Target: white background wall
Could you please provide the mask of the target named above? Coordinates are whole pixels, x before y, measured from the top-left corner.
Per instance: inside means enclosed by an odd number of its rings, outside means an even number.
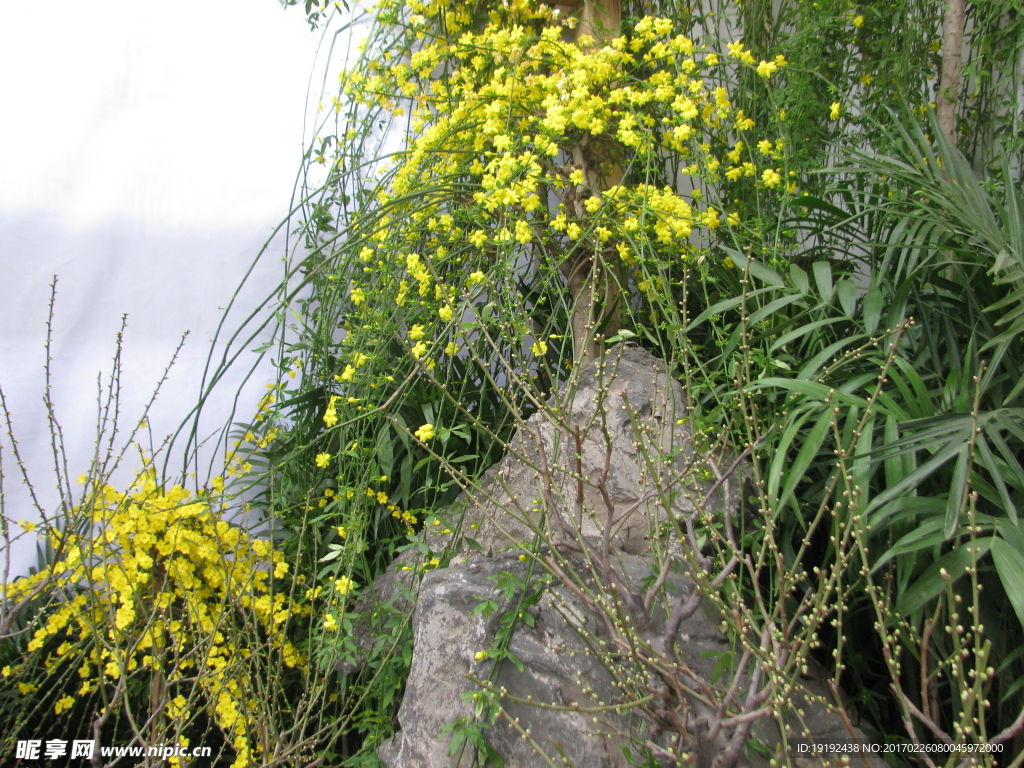
[[[200,374],[221,312],[274,225],[286,216],[303,149],[308,89],[319,38],[308,26],[300,8],[283,9],[275,0],[134,0],[53,0],[48,3],[6,2],[0,5],[0,341],[0,379],[34,483],[49,505],[56,499],[44,409],[41,404],[44,327],[50,280],[59,275],[53,350],[54,400],[67,444],[71,477],[87,469],[95,436],[97,375],[108,370],[122,313],[129,315],[124,344],[125,425],[135,421],[184,330],[192,333],[151,418],[156,439],[172,431],[196,400]],[[243,310],[251,309],[281,277],[280,238],[240,298]],[[5,513],[10,519],[34,518],[5,445]],[[13,576],[35,562],[34,546],[25,537],[10,554]],[[210,430],[227,418],[235,387],[229,382],[211,409]],[[269,370],[242,401],[243,418],[273,374]]]

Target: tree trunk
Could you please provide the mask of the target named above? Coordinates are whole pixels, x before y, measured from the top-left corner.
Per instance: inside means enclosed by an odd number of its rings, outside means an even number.
[[[621,299],[620,277],[617,265],[604,257],[599,244],[595,243],[591,253],[582,253],[563,262],[560,269],[567,281],[572,303],[572,328],[574,351],[574,366],[581,367],[600,356],[602,338],[618,333],[621,317]],[[618,34],[621,26],[621,10],[619,0],[584,0],[576,32],[576,40],[585,34],[594,39],[594,48],[600,48]],[[618,184],[622,177],[622,168],[616,167],[601,171],[600,164],[608,153],[597,150],[596,156],[586,157],[582,147],[575,147],[572,153],[574,163],[585,173],[585,181],[591,190],[601,191]],[[580,200],[574,199],[578,214],[581,218],[585,215]],[[565,3],[565,8],[580,9],[580,2]]]
[[[943,33],[941,53],[941,71],[936,110],[938,124],[943,135],[951,147],[957,146],[956,124],[956,103],[959,93],[962,70],[962,54],[966,20],[966,0],[946,0],[946,5],[943,23]]]

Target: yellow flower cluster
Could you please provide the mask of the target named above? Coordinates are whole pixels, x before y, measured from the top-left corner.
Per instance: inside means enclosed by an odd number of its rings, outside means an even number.
[[[8,598],[17,601],[45,583],[48,589],[65,595],[33,633],[26,650],[42,655],[45,669],[70,664],[84,681],[78,696],[86,695],[127,675],[160,673],[168,691],[195,679],[209,713],[236,748],[235,768],[240,768],[258,756],[260,747],[253,739],[256,688],[244,664],[251,650],[238,644],[237,617],[246,611],[252,618],[253,641],[271,647],[288,667],[303,667],[307,660],[286,638],[285,626],[291,614],[303,612],[273,583],[287,574],[289,568],[281,553],[219,517],[208,495],[193,496],[179,485],[166,490],[158,485],[153,468],[147,468],[127,494],[108,485],[94,489],[89,504],[80,511],[92,518],[94,532],[53,534],[55,549],[63,554],[54,564],[32,576],[8,584]],[[195,716],[178,705],[167,708],[167,714],[187,723]],[[56,702],[56,715],[72,708],[75,698],[66,695]]]
[[[741,42],[732,43],[725,58],[678,32],[670,19],[644,17],[629,31],[600,43],[583,35],[573,38],[574,20],[541,3],[520,0],[492,5],[483,22],[455,4],[387,1],[380,8],[408,37],[406,52],[387,51],[362,71],[343,74],[347,96],[374,108],[382,105],[396,114],[410,113],[412,135],[366,217],[367,237],[357,255],[362,267],[352,273],[348,291],[352,311],[345,344],[351,350],[360,350],[361,336],[380,336],[380,306],[403,308],[395,334],[404,339],[412,362],[430,372],[445,355],[458,355],[459,319],[475,317],[471,299],[487,294],[476,288],[504,265],[530,263],[548,270],[577,255],[616,259],[629,270],[649,259],[688,260],[697,251],[693,231],[739,221],[736,215],[674,188],[626,181],[629,166],[664,168],[667,157],[679,162],[681,173],[716,187],[739,182],[774,188],[782,182],[774,141],[766,140],[770,154],[724,138],[754,128],[753,120],[734,107],[725,88],[709,86],[724,66],[748,67],[768,79],[788,65],[783,57],[758,62]],[[351,356],[337,379],[352,384],[359,375],[359,364]],[[335,415],[330,406],[324,419],[330,427]],[[528,345],[523,349],[541,357],[545,352]],[[767,157],[772,166],[756,167]]]

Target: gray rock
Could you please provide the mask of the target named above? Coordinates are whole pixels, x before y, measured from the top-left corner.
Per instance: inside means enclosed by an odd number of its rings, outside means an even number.
[[[445,768],[472,764],[472,750],[448,756],[450,736],[441,729],[460,718],[473,718],[475,701],[465,696],[480,689],[469,677],[485,680],[493,673],[493,684],[507,691],[498,723],[485,734],[488,742],[503,758],[506,766],[545,766],[538,749],[557,761],[560,751],[584,766],[625,766],[616,733],[629,730],[628,718],[613,713],[595,724],[584,712],[545,710],[544,705],[570,707],[589,698],[585,691],[611,689],[611,677],[586,650],[579,634],[552,608],[534,610],[534,627],[519,626],[508,649],[523,664],[522,672],[509,660],[476,659],[478,653],[491,648],[500,618],[511,605],[502,605],[486,620],[481,612],[473,612],[483,597],[500,597],[493,578],[504,570],[525,578],[527,567],[515,557],[495,557],[476,560],[425,574],[413,623],[415,653],[400,714],[401,732],[378,752],[385,764],[392,767]],[[515,699],[536,702],[539,706],[517,703]]]
[[[663,364],[639,348],[621,344],[526,422],[511,443],[506,457],[423,534],[434,552],[453,551],[462,536],[475,540],[442,569],[422,569],[418,551],[409,550],[373,585],[374,600],[401,612],[413,608],[413,659],[399,716],[400,731],[378,751],[387,768],[456,768],[473,764],[471,747],[448,754],[453,722],[474,723],[491,703],[495,720],[483,735],[508,768],[570,764],[586,768],[626,768],[626,750],[642,760],[642,751],[686,753],[699,768],[708,768],[727,743],[727,732],[705,738],[723,690],[719,662],[735,656],[706,601],[667,637],[669,612],[697,589],[685,574],[681,550],[666,553],[665,523],[711,512],[737,517],[740,499],[740,471],[712,489],[715,480],[733,463],[729,457],[695,457],[681,387],[665,373]],[[791,698],[795,712],[786,727],[827,738],[849,734],[841,718],[818,701],[830,699],[822,684],[811,681]],[[519,613],[524,594],[532,597],[506,647],[519,663],[488,657],[502,631],[504,616]],[[665,558],[676,565],[665,572],[661,597],[647,610],[641,600]],[[769,749],[781,741],[774,719],[757,722],[752,735]],[[497,582],[501,573],[525,581],[534,574],[525,590],[502,590]],[[691,689],[671,692],[658,668]],[[741,758],[739,766],[768,766],[767,759]],[[648,553],[656,540],[663,549],[659,562]],[[751,680],[741,676],[737,688],[742,699]],[[486,601],[494,610],[479,610]]]
[[[546,408],[532,416],[515,435],[503,460],[486,472],[477,488],[468,493],[451,516],[487,555],[531,541],[544,514],[546,532],[552,543],[579,543],[580,537],[591,546],[600,546],[607,530],[611,548],[634,553],[646,552],[670,513],[680,518],[704,507],[736,514],[741,499],[739,475],[721,485],[705,505],[703,496],[711,487],[717,472],[725,472],[732,458],[705,456],[695,463],[684,395],[678,382],[668,376],[664,363],[636,345],[623,344],[613,347],[604,358],[588,366],[576,380],[556,394]],[[431,536],[434,548],[443,548],[445,543]],[[673,497],[666,507],[666,493]]]

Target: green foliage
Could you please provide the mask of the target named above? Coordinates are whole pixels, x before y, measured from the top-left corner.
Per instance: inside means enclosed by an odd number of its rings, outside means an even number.
[[[957,150],[933,143],[930,126],[917,127],[935,93],[941,4],[893,2],[860,7],[846,3],[636,4],[624,6],[624,37],[603,50],[570,43],[570,31],[553,32],[551,11],[524,3],[487,9],[428,4],[383,7],[367,44],[370,62],[347,71],[309,160],[324,167],[326,182],[310,191],[302,235],[312,254],[303,267],[315,292],[301,303],[300,342],[282,355],[302,358],[302,393],[279,412],[289,425],[280,474],[299,488],[318,482],[339,490],[337,510],[317,522],[352,525],[366,535],[360,574],[369,581],[406,534],[443,509],[507,448],[513,430],[573,374],[574,301],[567,264],[590,258],[612,286],[595,303],[620,301],[622,334],[657,350],[679,375],[695,408],[690,420],[702,433],[749,450],[763,519],[742,531],[743,546],[778,564],[736,586],[732,600],[789,570],[834,568],[831,586],[795,579],[779,587],[779,600],[843,595],[835,632],[820,635],[837,653],[827,661],[837,683],[857,681],[878,729],[900,733],[917,693],[890,696],[884,653],[948,676],[960,647],[935,630],[975,578],[1013,602],[1021,584],[1016,512],[1023,492],[1020,456],[1021,198],[1013,178],[1021,145],[1017,126],[988,144],[985,121],[1018,126],[1008,86],[1016,76],[1009,56],[990,57],[994,42],[1011,37],[1018,20],[994,7],[973,6],[959,128],[976,166],[1004,162],[981,182]],[[1022,702],[1012,675],[1022,637],[1017,612],[1002,612],[982,604],[1011,661],[989,685],[1000,705],[980,716],[982,734],[1009,725]],[[656,89],[662,72],[701,79],[693,118],[679,119]],[[956,686],[934,682],[944,726],[960,718]],[[899,616],[901,635],[863,633],[880,606]],[[386,130],[407,111],[404,149],[384,151]],[[306,479],[314,453],[345,458],[334,470]],[[316,537],[298,505],[288,527]],[[590,331],[599,335],[608,318],[593,310]],[[445,521],[453,545],[470,534]],[[659,39],[659,16],[673,31]],[[305,548],[323,557],[323,540]],[[334,407],[338,423],[320,425]]]
[[[498,764],[487,731],[507,715],[510,699],[495,682],[517,630],[534,622],[530,609],[558,585],[602,616],[603,627],[580,635],[611,678],[616,698],[585,711],[629,713],[680,736],[672,749],[646,740],[633,724],[615,735],[632,765],[688,758],[684,675],[671,637],[655,642],[637,628],[708,605],[720,611],[731,644],[701,691],[737,744],[721,761],[766,748],[743,723],[796,716],[788,694],[814,662],[822,664],[836,700],[844,687],[879,738],[978,744],[1010,739],[1024,701],[1024,542],[1019,514],[1024,498],[1024,204],[1019,90],[1022,14],[998,0],[970,5],[964,73],[957,101],[959,147],[946,146],[928,117],[941,63],[941,2],[726,1],[626,3],[619,30],[536,3],[383,2],[365,17],[311,0],[302,5],[311,25],[331,30],[369,19],[369,37],[320,110],[293,225],[302,248],[275,296],[273,356],[279,373],[252,418],[232,425],[225,467],[196,501],[153,474],[151,496],[218,529],[210,501],[224,491],[270,527],[273,579],[241,553],[220,560],[249,566],[248,588],[216,595],[227,641],[254,651],[236,668],[231,702],[197,683],[180,708],[172,680],[140,656],[132,688],[97,679],[94,694],[121,703],[109,732],[149,740],[132,715],[155,693],[181,735],[220,732],[226,758],[270,762],[268,745],[288,732],[287,763],[314,749],[343,765],[374,765],[377,746],[392,733],[412,652],[408,610],[421,574],[479,546],[457,499],[510,449],[550,481],[543,497],[507,511],[529,531],[518,544],[527,577],[506,571],[474,611],[499,627],[493,645],[477,654],[491,665],[466,702],[473,714],[448,726],[451,752]],[[611,540],[584,533],[583,514],[556,537],[551,448],[524,433],[531,414],[572,435],[562,413],[588,354],[624,339],[651,349],[686,390],[695,456],[636,440],[663,511],[686,497],[694,511],[650,522],[654,573],[634,595],[611,557]],[[84,532],[55,521],[48,527],[49,567],[8,593],[27,597],[6,618],[1,660],[37,703],[20,727],[85,715],[96,702],[63,706],[74,685],[59,649],[60,618],[82,595],[71,586],[84,562],[136,562],[131,542],[68,562],[66,547]],[[170,598],[121,599],[85,638],[112,637],[139,652],[154,605],[176,610],[202,594],[170,579]],[[372,582],[402,552],[409,579],[391,605],[377,601]],[[739,513],[721,515],[707,486],[749,475]],[[243,748],[229,706],[253,701],[267,708],[241,728],[261,746]],[[168,634],[197,658],[222,646],[215,633]],[[665,578],[679,568],[696,580],[695,602],[670,592]],[[604,478],[573,478],[582,510],[583,487],[605,493]],[[86,487],[100,489],[112,466],[100,462]],[[286,667],[290,672],[259,691],[246,686]],[[16,713],[23,699],[6,697],[5,711]]]

